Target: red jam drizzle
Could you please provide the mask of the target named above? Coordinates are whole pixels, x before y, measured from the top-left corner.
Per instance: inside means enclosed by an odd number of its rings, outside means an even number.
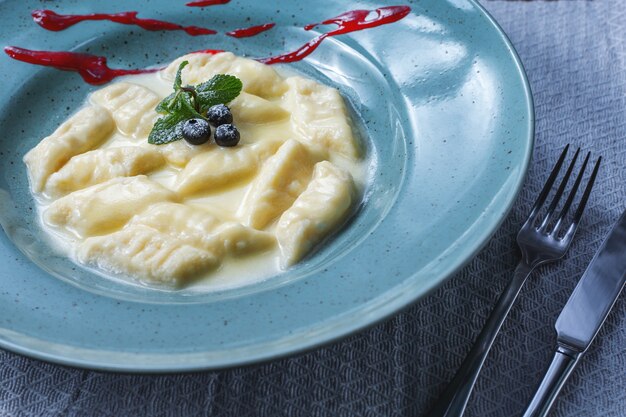
[[[115,69],[108,67],[106,57],[83,53],[56,51],[36,51],[13,46],[5,46],[4,51],[10,58],[33,64],[52,67],[61,70],[77,72],[87,83],[94,85],[104,84],[119,76],[158,72],[161,68],[135,69]],[[263,63],[268,64],[296,62],[310,55],[326,38],[392,23],[401,20],[411,12],[410,6],[390,6],[371,10],[356,10],[347,12],[322,22],[307,25],[304,29],[308,31],[320,25],[337,25],[335,29],[319,35],[293,52],[257,60]],[[59,31],[85,20],[108,20],[119,23],[136,25],[148,30],[183,30],[191,35],[216,34],[214,30],[192,26],[185,27],[173,23],[150,19],[137,18],[138,12],[124,12],[113,14],[61,15],[49,10],[36,10],[31,13],[36,23],[51,31]],[[227,35],[239,38],[254,36],[275,27],[274,23],[265,24],[231,31]],[[187,6],[202,7],[227,3],[231,0],[199,0],[187,3]],[[204,49],[192,52],[214,54],[224,51],[215,49]]]
[[[221,5],[226,4],[230,2],[230,0],[198,0],[187,3],[186,2],[186,6],[193,7],[204,7],[216,5]]]
[[[8,46],[4,48],[5,53],[14,59],[33,64],[52,67],[61,70],[78,72],[81,77],[88,83],[94,85],[98,85],[106,83],[119,76],[157,72],[163,68],[137,69],[113,69],[108,67],[106,57],[87,54],[83,53],[29,50],[13,46]]]
[[[259,59],[257,60],[265,64],[286,63],[300,61],[316,50],[322,42],[326,38],[392,23],[402,19],[410,13],[411,9],[409,6],[390,6],[376,9],[377,10],[356,10],[344,13],[338,16],[319,23],[312,24],[305,26],[305,30],[310,30],[320,25],[335,24],[337,28],[316,37],[295,51],[276,56]],[[376,14],[373,18],[367,19],[372,13]]]
[[[242,38],[255,36],[261,33],[271,29],[275,26],[275,23],[268,23],[262,25],[254,26],[247,28],[237,29],[226,33],[226,35],[237,38]]]
[[[138,12],[132,11],[109,14],[100,13],[80,15],[70,15],[58,14],[50,10],[34,10],[31,14],[35,22],[45,29],[52,31],[60,31],[83,21],[95,21],[106,20],[118,23],[130,25],[135,25],[149,31],[174,30],[181,30],[193,36],[217,34],[216,30],[194,26],[183,26],[178,24],[152,19],[143,19],[137,17]]]

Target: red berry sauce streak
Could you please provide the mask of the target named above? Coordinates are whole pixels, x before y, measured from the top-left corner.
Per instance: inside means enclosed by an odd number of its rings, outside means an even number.
[[[106,57],[82,53],[49,51],[39,51],[10,46],[4,48],[5,53],[14,59],[33,64],[53,67],[60,70],[73,71],[78,72],[81,77],[88,83],[94,85],[98,85],[106,83],[119,76],[140,74],[157,72],[163,69],[159,67],[155,68],[139,69],[115,69],[108,67]],[[205,53],[212,54],[223,52],[222,50],[207,49],[191,52],[194,53]]]
[[[205,7],[209,6],[226,4],[230,2],[230,0],[197,0],[187,3],[186,2],[186,6],[193,7]]]
[[[4,50],[7,55],[14,59],[33,64],[52,67],[60,70],[75,71],[89,84],[98,85],[106,83],[119,76],[157,72],[163,68],[133,69],[115,69],[108,67],[106,57],[82,53],[55,51],[36,51],[8,45]],[[402,19],[410,13],[410,6],[390,6],[372,10],[353,10],[322,22],[305,26],[305,30],[310,30],[320,25],[335,24],[337,28],[316,37],[295,51],[272,57],[258,59],[258,61],[268,64],[296,62],[310,55],[326,38],[392,23]],[[33,12],[33,17],[41,26],[45,20],[48,30],[62,30],[82,20],[111,20],[115,22],[138,25],[147,30],[185,30],[188,34],[191,27],[184,27],[175,24],[148,19],[136,19],[137,12],[127,12],[115,14],[97,14],[85,16],[59,15],[53,12],[40,10]],[[254,36],[275,26],[272,22],[267,24],[233,31],[226,34],[236,37]],[[228,3],[229,0],[209,0],[207,1],[196,1],[186,4],[201,7],[211,5]],[[193,52],[215,54],[223,50],[207,49]],[[214,33],[211,29],[196,28]],[[368,19],[371,14],[375,15]]]
[[[80,22],[89,20],[94,21],[106,20],[118,23],[130,25],[135,25],[149,31],[172,30],[181,30],[193,36],[217,34],[216,30],[194,26],[183,26],[178,24],[152,19],[143,19],[137,17],[138,12],[134,11],[123,12],[111,14],[98,13],[81,15],[70,15],[58,14],[50,10],[34,10],[31,14],[35,22],[45,29],[52,31],[61,31]]]
[[[335,24],[337,28],[316,37],[295,51],[276,56],[259,59],[259,61],[266,64],[285,63],[295,62],[301,60],[311,54],[322,42],[326,38],[392,23],[402,19],[410,13],[411,9],[409,6],[391,6],[379,8],[373,11],[369,10],[356,10],[347,12],[335,17],[322,22],[305,26],[305,30],[310,30],[320,25]],[[376,16],[368,20],[368,17],[373,12]]]
[[[106,83],[119,76],[135,74],[148,73],[159,71],[162,68],[138,69],[113,69],[108,67],[106,57],[82,53],[47,51],[38,51],[25,49],[13,46],[8,46],[4,48],[5,53],[14,59],[33,64],[53,67],[62,70],[78,72],[81,77],[88,83],[94,85],[98,85]]]
[[[255,36],[261,33],[271,29],[275,26],[275,23],[268,23],[262,25],[254,26],[247,28],[237,29],[226,33],[226,35],[237,38],[241,38]]]

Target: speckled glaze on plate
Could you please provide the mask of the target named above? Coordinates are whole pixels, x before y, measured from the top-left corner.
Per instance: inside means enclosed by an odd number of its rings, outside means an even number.
[[[0,233],[0,347],[50,361],[89,368],[144,372],[198,370],[246,364],[294,353],[343,337],[392,314],[425,295],[466,263],[494,232],[510,208],[523,182],[533,146],[533,111],[530,91],[520,62],[502,31],[478,4],[469,0],[426,0],[409,3],[412,13],[396,23],[326,40],[310,57],[287,68],[340,88],[361,124],[373,172],[365,202],[351,222],[321,249],[290,270],[268,280],[242,288],[211,293],[167,292],[106,280],[54,254],[47,245],[38,224],[21,157],[79,106],[92,88],[76,74],[22,63],[0,54],[0,222],[5,233]],[[307,33],[302,27],[357,8],[370,9],[389,5],[372,1],[262,2],[243,0],[203,9],[186,7],[183,1],[62,1],[52,2],[0,0],[0,38],[4,44],[42,50],[71,50],[108,56],[111,67],[126,68],[163,64],[188,51],[211,48],[228,50],[254,58],[291,51],[311,39],[321,27]],[[182,32],[153,32],[108,22],[84,22],[61,32],[47,32],[32,22],[30,11],[44,6],[63,13],[139,11],[141,16],[213,28],[219,35],[191,37]],[[255,37],[238,39],[222,35],[229,30],[276,21],[276,27]]]

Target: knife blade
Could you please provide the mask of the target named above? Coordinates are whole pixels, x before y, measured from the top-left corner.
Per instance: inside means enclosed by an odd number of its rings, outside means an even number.
[[[584,273],[558,318],[555,325],[558,343],[570,348],[578,352],[584,352],[590,345],[606,318],[626,282],[626,210],[614,226]]]
[[[626,211],[624,211],[618,221],[613,227],[590,263],[556,321],[555,327],[557,334],[557,347],[552,360],[533,398],[525,410],[523,417],[542,417],[546,416],[558,394],[580,359],[592,342],[605,320],[626,282]]]

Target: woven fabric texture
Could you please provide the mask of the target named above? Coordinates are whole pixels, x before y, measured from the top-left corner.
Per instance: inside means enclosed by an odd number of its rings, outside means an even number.
[[[560,151],[567,142],[606,158],[578,235],[564,261],[541,268],[527,283],[493,347],[470,400],[466,416],[497,417],[520,415],[549,361],[555,340],[553,323],[601,241],[626,204],[626,4],[623,0],[581,1],[506,1],[484,0],[484,4],[508,33],[528,72],[536,107],[536,147],[527,180],[512,212],[485,248],[459,273],[436,292],[383,323],[330,346],[295,357],[251,367],[215,372],[158,376],[125,375],[85,371],[44,363],[0,350],[0,416],[240,416],[423,416],[454,374],[511,275],[519,258],[514,238]],[[558,398],[552,415],[574,417],[623,417],[626,413],[626,294],[622,295],[595,341]]]

